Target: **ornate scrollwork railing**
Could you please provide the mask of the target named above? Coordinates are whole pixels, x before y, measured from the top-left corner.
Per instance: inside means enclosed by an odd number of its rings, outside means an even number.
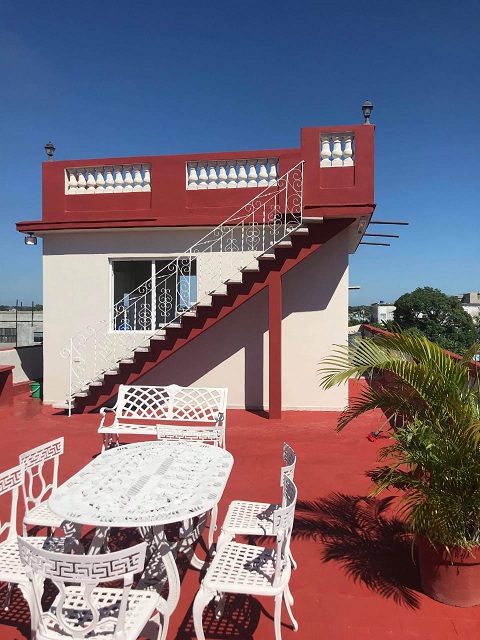
[[[135,350],[148,346],[151,336],[163,333],[166,327],[180,322],[182,316],[198,305],[206,302],[211,294],[224,288],[229,280],[240,278],[242,270],[254,263],[259,256],[269,252],[302,224],[302,195],[303,161],[277,180],[276,184],[266,188],[221,224],[210,231],[183,254],[173,259],[157,271],[155,275],[115,303],[110,311],[110,318],[93,323],[70,339],[61,349],[61,355],[70,361],[68,404],[70,409],[74,394],[85,390],[94,382],[100,380],[107,371],[116,369],[120,361],[133,357]]]

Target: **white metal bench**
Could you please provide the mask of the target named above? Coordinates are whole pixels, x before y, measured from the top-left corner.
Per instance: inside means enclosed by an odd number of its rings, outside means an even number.
[[[100,408],[102,418],[98,431],[103,437],[102,452],[107,447],[118,445],[120,434],[149,435],[156,437],[183,439],[194,439],[212,443],[225,448],[225,423],[227,396],[227,388],[183,387],[174,384],[164,387],[154,386],[120,385],[116,403],[112,408]],[[113,412],[113,422],[107,426],[107,416]]]

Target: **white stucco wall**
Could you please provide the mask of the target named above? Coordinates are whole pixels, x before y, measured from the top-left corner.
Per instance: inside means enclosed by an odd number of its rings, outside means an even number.
[[[172,229],[159,231],[115,231],[49,235],[44,238],[44,402],[55,403],[63,401],[68,389],[68,362],[59,356],[61,346],[90,323],[107,317],[111,301],[111,281],[110,258],[162,258],[180,253],[202,236],[206,231],[197,229]],[[283,277],[283,352],[282,375],[283,405],[285,409],[335,410],[343,408],[347,402],[346,387],[322,392],[318,386],[318,361],[336,343],[345,343],[347,334],[348,284],[347,232],[344,232],[329,242]],[[143,377],[142,383],[167,384],[172,383],[211,386],[229,386],[229,407],[268,408],[268,293],[264,290]]]

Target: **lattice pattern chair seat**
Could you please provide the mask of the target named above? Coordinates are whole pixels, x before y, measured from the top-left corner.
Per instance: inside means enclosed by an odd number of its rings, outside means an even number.
[[[193,616],[195,631],[198,640],[205,640],[202,623],[202,611],[215,596],[220,596],[219,612],[223,611],[224,593],[230,593],[263,596],[273,596],[275,600],[275,610],[274,619],[276,640],[281,640],[281,606],[284,601],[294,629],[299,628],[291,610],[293,600],[289,588],[289,583],[291,572],[291,563],[289,557],[289,549],[297,492],[294,484],[286,475],[284,482],[286,506],[275,510],[273,518],[273,532],[276,537],[276,549],[238,543],[232,540],[226,542],[217,548],[217,552],[203,579],[193,605]]]
[[[32,449],[20,455],[19,460],[25,469],[25,480],[22,487],[25,506],[25,513],[23,521],[23,534],[26,535],[28,525],[35,525],[49,528],[51,532],[61,525],[62,519],[55,515],[48,506],[47,500],[52,490],[58,487],[58,479],[59,459],[64,450],[64,438],[62,437]],[[44,465],[51,460],[52,472],[48,477]]]
[[[147,543],[142,543],[128,549],[108,554],[93,556],[70,555],[38,549],[31,544],[32,538],[18,538],[18,546],[30,583],[38,615],[38,629],[35,637],[45,640],[63,640],[67,638],[113,640],[134,640],[139,636],[147,623],[153,618],[158,626],[158,638],[162,640],[166,637],[168,618],[166,603],[155,591],[132,590],[133,575],[143,570]],[[48,577],[59,590],[58,596],[47,611],[42,610],[43,581]],[[123,588],[109,588],[103,583],[123,580]],[[163,624],[160,623],[160,612],[163,617]]]
[[[282,505],[276,504],[235,500],[230,503],[226,516],[221,528],[221,532],[219,537],[217,546],[221,545],[228,540],[234,539],[236,535],[253,536],[269,536],[273,535],[274,520],[273,516],[275,509],[285,505],[285,496],[282,490]],[[281,469],[280,480],[280,485],[284,487],[284,478],[288,477],[293,480],[296,461],[296,455],[292,448],[286,443],[283,444],[283,457],[284,465]],[[293,568],[296,568],[296,564],[290,552],[290,557]]]

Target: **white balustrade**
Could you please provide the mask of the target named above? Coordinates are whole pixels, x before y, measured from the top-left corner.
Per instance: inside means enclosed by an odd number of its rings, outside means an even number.
[[[151,192],[150,165],[144,164],[136,164],[134,165],[124,165],[71,168],[65,170],[66,194],[70,195],[141,192]]]
[[[246,159],[211,161],[189,161],[186,166],[187,178],[187,190],[199,190],[212,189],[265,187],[277,185],[278,175],[278,158],[250,158]]]
[[[333,134],[325,133],[321,133],[321,148],[320,155],[321,159],[320,164],[321,167],[339,167],[354,166],[354,151],[353,147],[354,139],[354,134],[345,132]]]

